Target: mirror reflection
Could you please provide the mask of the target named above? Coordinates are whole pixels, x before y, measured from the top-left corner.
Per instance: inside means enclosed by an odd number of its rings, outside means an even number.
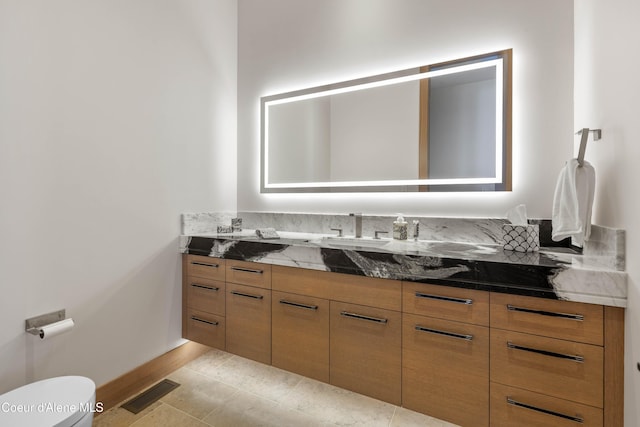
[[[261,192],[340,191],[510,191],[510,50],[464,59],[262,98],[262,151]]]

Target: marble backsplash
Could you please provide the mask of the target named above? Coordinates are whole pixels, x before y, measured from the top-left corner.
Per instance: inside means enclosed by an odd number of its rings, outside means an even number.
[[[279,231],[317,233],[330,235],[338,233],[331,229],[342,229],[343,236],[354,236],[355,219],[347,214],[270,213],[259,212],[211,212],[207,213],[183,213],[182,218],[182,235],[216,234],[218,225],[230,225],[232,218],[241,217],[244,229],[274,228]],[[409,239],[413,236],[413,220],[419,220],[419,240],[427,240],[482,244],[502,244],[503,238],[502,225],[509,222],[504,218],[447,218],[412,216],[405,216],[405,220],[409,223]],[[624,230],[592,225],[591,235],[583,250],[583,255],[612,257],[617,270],[625,270],[625,234]],[[391,238],[394,216],[362,215],[362,236],[372,237],[376,231],[385,231],[389,233],[385,235]],[[540,247],[556,246],[571,247],[569,238],[562,242],[552,242],[551,237],[551,221],[547,219],[529,220],[540,225]]]
[[[216,233],[218,225],[231,225],[231,219],[238,216],[236,212],[206,212],[204,213],[183,213],[181,217],[181,235],[195,235]]]
[[[413,236],[413,220],[419,220],[419,239],[424,240],[452,241],[460,242],[494,244],[502,242],[502,225],[507,220],[493,219],[439,218],[409,216],[404,216],[409,225],[409,239]],[[353,236],[355,232],[355,219],[347,214],[316,214],[239,212],[239,216],[243,219],[243,227],[248,228],[274,227],[276,230],[333,234],[338,234],[332,229],[342,229],[343,236]],[[391,237],[396,216],[379,216],[362,214],[362,236],[373,237],[376,231],[385,231],[389,233],[382,237]]]

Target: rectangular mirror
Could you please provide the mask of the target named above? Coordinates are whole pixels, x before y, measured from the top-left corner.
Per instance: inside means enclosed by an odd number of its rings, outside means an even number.
[[[462,59],[261,98],[261,192],[354,192],[379,191],[511,191],[511,49]]]

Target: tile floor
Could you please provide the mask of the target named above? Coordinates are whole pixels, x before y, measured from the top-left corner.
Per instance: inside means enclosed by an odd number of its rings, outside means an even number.
[[[449,423],[383,402],[224,352],[212,350],[166,377],[177,382],[180,386],[138,414],[133,414],[118,406],[96,417],[93,427],[159,427],[164,426],[179,427],[239,427],[272,426],[277,427],[294,426],[313,427],[318,426],[455,427]]]

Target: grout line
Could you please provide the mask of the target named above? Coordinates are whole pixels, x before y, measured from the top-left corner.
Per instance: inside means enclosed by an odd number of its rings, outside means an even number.
[[[237,391],[240,391],[276,404],[288,409],[296,409],[284,404],[284,402],[277,400],[270,394],[265,394],[240,388],[237,384],[225,381],[220,378],[212,376],[207,374],[187,367],[189,369],[209,379],[233,388]],[[222,368],[225,364],[229,363],[233,360],[246,360],[260,365],[264,365],[269,372],[277,371],[299,377],[297,382],[285,395],[289,395],[302,381],[306,377],[293,373],[289,372],[273,366],[268,365],[235,355],[232,356],[223,361],[221,364],[216,366],[216,368]],[[265,381],[261,381],[263,384]]]
[[[148,413],[132,422],[133,423],[129,424],[129,427],[131,427],[135,426],[135,424],[142,420],[154,412],[164,404],[164,403],[161,402],[157,407],[150,411]]]
[[[204,417],[203,419],[199,419],[196,417],[186,412],[167,403],[162,402],[162,404],[160,405],[152,411],[147,414],[143,417],[137,420],[132,424],[128,427],[135,427],[135,424],[139,422],[143,419],[150,415],[158,409],[163,405],[164,405],[183,414],[188,416],[188,417],[198,421],[203,424],[208,426],[212,426],[213,427],[212,425],[204,421]],[[208,413],[207,416],[209,415]]]
[[[394,410],[389,422],[389,427],[391,427],[393,425],[393,421],[395,417],[398,410],[398,406],[394,405]]]

